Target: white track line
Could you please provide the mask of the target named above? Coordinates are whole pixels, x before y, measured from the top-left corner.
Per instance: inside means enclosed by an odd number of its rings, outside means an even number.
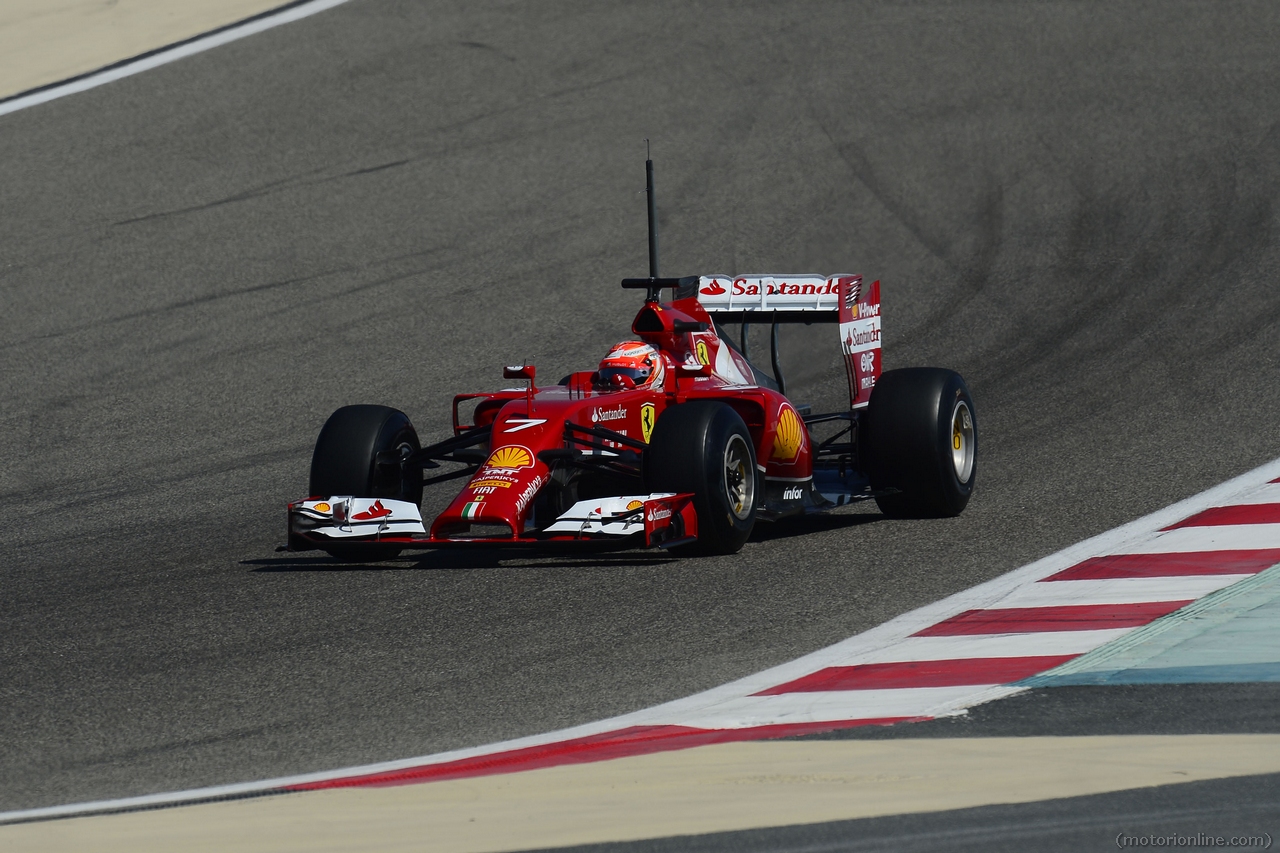
[[[1113,554],[1267,547],[1254,541],[1280,543],[1280,525],[1244,525],[1221,528],[1190,528],[1159,534],[1159,530],[1212,506],[1259,501],[1242,499],[1260,491],[1273,492],[1264,485],[1280,476],[1280,458],[1230,481],[1137,520],[1081,542],[1007,574],[901,616],[825,649],[696,695],[618,717],[505,742],[382,763],[261,781],[102,801],[0,813],[0,823],[134,809],[272,792],[283,788],[357,776],[416,768],[609,733],[633,726],[690,725],[699,719],[719,728],[731,719],[748,726],[753,719],[777,721],[777,710],[785,710],[790,721],[827,720],[834,711],[826,707],[835,695],[843,700],[840,720],[878,716],[943,716],[1027,689],[1005,685],[906,689],[928,702],[896,696],[901,690],[855,691],[758,697],[754,694],[833,666],[876,660],[908,660],[925,647],[923,640],[934,640],[931,659],[956,659],[941,651],[948,643],[958,650],[977,650],[981,645],[1012,650],[1018,642],[1026,642],[1024,654],[1048,653],[1045,649],[1070,649],[1061,653],[1085,652],[1134,629],[1077,631],[1078,642],[1061,636],[1062,632],[1043,632],[1033,642],[1026,633],[986,637],[913,638],[915,633],[968,610],[990,608],[1019,588],[1034,583],[1089,558]],[[1187,534],[1177,548],[1151,547],[1172,534]],[[849,702],[850,694],[858,694],[856,710]],[[1066,581],[1044,586],[1066,586],[1075,582]],[[759,712],[770,707],[776,710],[766,715]]]
[[[256,16],[186,41],[180,42],[66,81],[19,94],[0,102],[0,116],[87,90],[185,58],[279,26],[297,21],[343,4],[349,0],[310,0]]]
[[[991,609],[1120,604],[1167,601],[1191,601],[1253,575],[1249,574],[1129,578],[1060,581],[1051,583],[1034,583],[1021,586],[991,605]]]
[[[1258,504],[1280,503],[1280,483],[1269,483],[1249,495],[1247,501],[1241,503]]]
[[[1138,544],[1125,552],[1147,554],[1225,550],[1242,550],[1280,548],[1280,524],[1246,524],[1200,527],[1188,527],[1162,532],[1149,541]]]
[[[1120,637],[1133,629],[1122,628],[1100,630],[936,637],[910,637],[888,648],[856,655],[835,665],[849,666],[873,663],[955,660],[978,658],[1012,658],[1082,654]]]
[[[656,723],[706,729],[737,729],[761,726],[784,725],[910,717],[937,717],[1005,695],[1022,692],[1024,688],[1004,687],[1000,685],[966,685],[943,687],[919,687],[849,691],[793,693],[768,696],[745,696],[718,703],[714,709],[702,714],[675,713]]]

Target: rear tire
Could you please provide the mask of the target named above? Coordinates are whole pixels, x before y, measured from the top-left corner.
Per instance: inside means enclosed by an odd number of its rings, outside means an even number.
[[[309,495],[324,497],[343,495],[394,499],[420,504],[423,490],[421,473],[417,468],[405,469],[396,462],[421,448],[418,436],[407,416],[394,408],[374,405],[354,405],[341,408],[334,412],[323,427],[315,445],[310,472]],[[325,549],[332,555],[341,559],[391,559],[402,550],[397,546],[337,545]]]
[[[909,368],[885,372],[878,380],[869,402],[864,443],[864,456],[873,491],[888,491],[875,499],[883,514],[892,517],[953,517],[961,514],[972,494],[976,474],[977,426],[973,402],[963,378],[953,371],[937,368]]]
[[[701,554],[733,554],[741,549],[753,529],[756,514],[757,474],[754,444],[743,420],[730,405],[713,401],[696,401],[667,407],[660,415],[643,458],[643,479],[649,492],[693,493],[698,525],[697,543],[677,551]]]

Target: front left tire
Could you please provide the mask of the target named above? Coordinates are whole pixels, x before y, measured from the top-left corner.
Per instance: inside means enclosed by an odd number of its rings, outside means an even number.
[[[651,492],[693,493],[698,522],[697,542],[687,548],[690,553],[725,555],[739,552],[753,529],[756,513],[757,475],[754,445],[742,417],[729,405],[714,401],[694,401],[667,407],[659,417],[643,459],[643,475],[646,488]]]

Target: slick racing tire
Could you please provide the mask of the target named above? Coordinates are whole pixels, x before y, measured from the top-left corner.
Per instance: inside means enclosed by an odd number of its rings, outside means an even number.
[[[314,449],[310,472],[309,495],[326,497],[346,495],[395,499],[420,504],[423,490],[421,473],[417,468],[405,469],[398,461],[421,448],[415,429],[405,414],[393,408],[375,405],[351,405],[334,411],[321,430]],[[394,546],[353,545],[333,546],[325,550],[339,559],[391,559],[402,550]]]
[[[885,372],[878,380],[869,401],[862,451],[864,464],[880,510],[889,517],[955,517],[963,511],[972,493],[976,476],[977,426],[974,404],[962,377],[953,371],[937,368],[909,368]]]
[[[700,554],[733,554],[740,550],[752,531],[756,516],[757,474],[754,444],[745,424],[737,412],[727,404],[713,401],[695,401],[670,406],[660,415],[643,458],[643,475],[646,488],[651,492],[693,493],[697,520],[697,542],[679,551]]]

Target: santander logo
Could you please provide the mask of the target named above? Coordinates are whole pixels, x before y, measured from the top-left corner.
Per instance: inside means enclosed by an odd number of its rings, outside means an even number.
[[[725,288],[716,280],[712,279],[710,285],[699,290],[700,294],[710,296],[721,295],[727,292]]]
[[[612,409],[601,408],[597,407],[593,409],[592,416],[592,421],[595,422],[617,420],[625,418],[629,412],[621,405]]]

